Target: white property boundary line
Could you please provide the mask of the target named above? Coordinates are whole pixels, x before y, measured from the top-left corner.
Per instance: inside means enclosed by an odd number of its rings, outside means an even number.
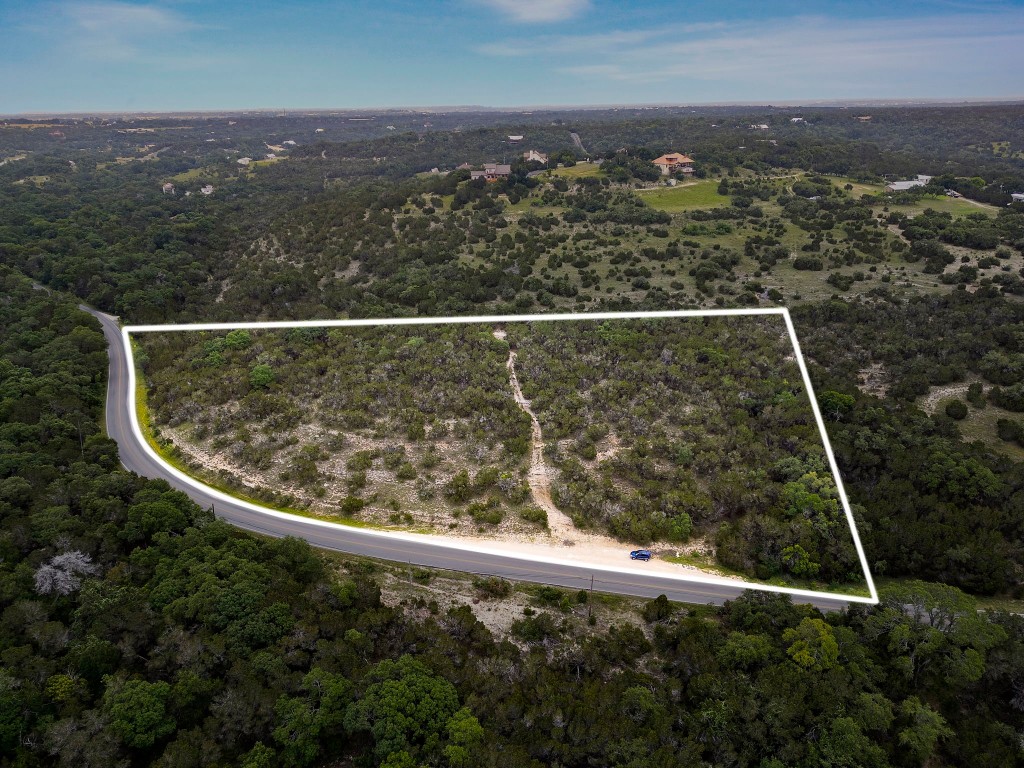
[[[447,324],[483,324],[580,320],[648,319],[778,315],[783,317],[843,507],[870,593],[870,597],[777,586],[718,577],[661,573],[540,557],[531,557],[532,561],[611,572],[717,585],[733,586],[797,596],[845,600],[849,602],[877,604],[879,600],[845,490],[788,308],[764,308],[638,312],[564,313],[516,315],[463,316],[434,318],[406,317],[399,318],[178,324],[123,326],[122,339],[127,358],[129,379],[128,407],[132,429],[138,442],[149,455],[180,481],[202,489],[204,493],[268,516],[301,521],[315,526],[353,531],[351,527],[314,518],[294,515],[247,502],[208,486],[167,463],[151,446],[141,431],[136,406],[136,372],[130,337],[132,333],[191,331],[226,331],[242,329],[277,329],[323,327],[358,327]],[[359,527],[361,534],[429,544],[428,536]],[[449,542],[443,546],[477,553],[509,557],[509,552]]]

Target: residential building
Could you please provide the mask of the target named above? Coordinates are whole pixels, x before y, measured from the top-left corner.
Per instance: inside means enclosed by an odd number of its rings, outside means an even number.
[[[1011,193],[1011,203],[1024,203],[1024,193]]]
[[[471,170],[471,179],[483,178],[489,182],[499,180],[497,179],[508,177],[511,173],[511,166],[507,164],[485,164],[482,170]]]
[[[173,184],[169,182],[162,185],[162,189],[163,193],[168,194],[174,194],[175,188]]]
[[[523,153],[523,159],[527,162],[531,162],[548,163],[548,155],[533,149],[531,149]]]
[[[207,184],[200,189],[200,191],[203,195],[207,196],[213,193],[214,189],[212,185]]]
[[[674,172],[690,173],[694,172],[693,164],[694,160],[686,155],[678,153],[669,153],[659,157],[652,161],[660,170],[662,175],[669,175]]]
[[[905,191],[913,188],[927,185],[934,177],[920,174],[913,180],[892,182],[886,186],[887,191],[894,192],[901,191]]]
[[[519,143],[524,139],[524,135],[508,135],[509,142],[514,143]]]
[[[237,163],[242,166],[248,166],[252,162],[252,158],[248,157],[242,157],[237,160]]]

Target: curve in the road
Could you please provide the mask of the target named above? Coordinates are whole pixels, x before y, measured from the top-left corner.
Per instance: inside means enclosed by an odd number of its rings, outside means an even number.
[[[790,590],[723,579],[694,580],[646,573],[634,570],[553,561],[470,547],[457,547],[408,534],[350,527],[268,509],[234,498],[191,478],[162,461],[132,426],[135,415],[134,377],[118,318],[82,306],[99,320],[108,343],[110,365],[106,407],[106,432],[119,445],[120,461],[127,469],[145,477],[164,480],[185,493],[200,506],[213,509],[217,516],[240,528],[276,537],[292,536],[306,540],[313,546],[407,564],[487,575],[577,589],[593,587],[599,591],[643,597],[655,597],[664,593],[672,601],[718,605],[735,598],[748,589],[791,593],[797,601],[810,603],[823,610],[838,610],[853,602],[868,602],[863,598]]]

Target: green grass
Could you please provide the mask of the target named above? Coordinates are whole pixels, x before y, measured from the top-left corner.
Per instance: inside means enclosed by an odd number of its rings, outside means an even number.
[[[980,409],[970,406],[968,417],[957,424],[965,441],[980,441],[989,448],[1008,457],[1017,462],[1024,462],[1024,449],[1015,443],[1004,441],[998,438],[996,422],[1000,419],[1024,421],[1024,414],[1011,412],[989,404],[984,408]]]
[[[884,191],[884,184],[871,184],[854,180],[848,177],[838,177],[832,179],[833,183],[840,188],[844,188],[848,184],[854,188],[848,193],[857,198],[864,194],[874,195]]]
[[[1014,443],[1001,440],[998,436],[997,422],[1001,419],[1024,422],[1024,414],[1014,412],[986,403],[982,409],[968,403],[968,417],[956,423],[965,442],[980,442],[989,449],[1002,454],[1014,461],[1024,462],[1024,448]],[[970,376],[964,381],[945,386],[934,387],[914,402],[916,406],[929,413],[942,413],[947,403],[956,399],[966,402],[966,391],[970,384],[983,382],[977,376]]]
[[[948,212],[954,215],[963,215],[982,212],[992,216],[996,215],[999,209],[994,206],[976,204],[963,199],[953,198],[943,195],[933,195],[922,198],[918,203],[910,205],[895,205],[889,204],[889,209],[903,212],[912,215],[917,215],[928,208],[941,212]],[[848,177],[838,177],[831,179],[837,187],[843,188],[848,184],[854,188],[847,193],[856,198],[864,194],[875,195],[885,193],[885,185],[860,182]]]
[[[1017,614],[1024,614],[1024,600],[1014,598],[1006,596],[984,596],[975,598],[978,609],[984,611],[1005,611]]]
[[[267,166],[287,159],[287,156],[283,156],[272,159],[252,160],[247,167],[248,169],[253,170],[260,168],[262,166]]]
[[[601,167],[594,163],[580,162],[575,165],[570,167],[565,167],[549,170],[545,176],[556,176],[566,178],[598,177],[601,173]]]
[[[956,216],[961,216],[973,213],[984,213],[990,216],[995,216],[999,209],[994,206],[973,203],[963,199],[952,198],[944,196],[928,196],[911,205],[895,205],[891,204],[887,207],[892,211],[900,211],[913,216],[921,213],[928,208],[941,212],[947,212]]]
[[[186,182],[194,180],[205,175],[210,175],[206,168],[198,167],[172,176],[171,179],[177,182]]]
[[[714,180],[685,183],[675,187],[665,187],[652,190],[639,192],[638,196],[652,207],[670,213],[728,205],[730,201],[729,197],[719,194],[717,190],[719,182]]]

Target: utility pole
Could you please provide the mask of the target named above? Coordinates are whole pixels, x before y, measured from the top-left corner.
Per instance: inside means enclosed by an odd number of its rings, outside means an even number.
[[[594,575],[592,572],[588,599],[588,620],[592,618],[593,608],[593,593],[594,579]]]

